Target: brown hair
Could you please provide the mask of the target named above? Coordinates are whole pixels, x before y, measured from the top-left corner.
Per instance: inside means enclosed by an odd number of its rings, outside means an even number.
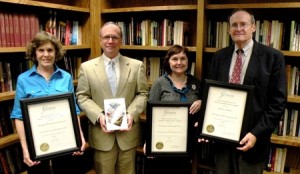
[[[182,52],[186,54],[186,55],[189,60],[189,52],[187,48],[183,46],[176,44],[172,46],[171,46],[167,52],[166,56],[164,57],[164,61],[163,66],[164,64],[164,69],[169,75],[172,71],[170,67],[169,60],[172,55],[177,54]],[[192,61],[188,61],[188,67],[186,72],[188,72],[191,66]]]
[[[55,53],[55,62],[56,62],[62,59],[65,53],[63,49],[62,50],[62,45],[60,41],[53,35],[47,32],[43,31],[40,32],[35,35],[35,36],[27,46],[26,57],[26,58],[31,60],[36,64],[37,64],[36,51],[37,48],[44,44],[49,42],[53,44],[54,45]]]

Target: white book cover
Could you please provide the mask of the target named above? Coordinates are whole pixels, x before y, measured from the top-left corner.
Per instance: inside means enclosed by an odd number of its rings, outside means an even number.
[[[105,114],[107,130],[115,130],[126,129],[128,128],[127,121],[126,109],[125,100],[124,98],[118,98],[114,99],[105,99],[104,102]]]

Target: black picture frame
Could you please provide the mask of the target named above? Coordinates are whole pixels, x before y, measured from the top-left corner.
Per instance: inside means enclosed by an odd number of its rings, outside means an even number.
[[[252,106],[253,97],[254,93],[254,86],[236,84],[205,79],[204,92],[203,98],[201,106],[200,116],[199,123],[199,137],[230,144],[238,146],[241,138],[245,136],[248,131],[247,123],[251,122]]]
[[[185,102],[166,102],[158,101],[154,102],[152,101],[148,101],[147,106],[147,120],[146,118],[147,126],[146,149],[146,156],[150,157],[161,156],[186,156],[191,155],[192,141],[195,136],[193,132],[193,119],[194,115],[189,114],[189,108],[191,105],[191,103]]]
[[[77,118],[74,98],[74,94],[70,92],[66,93],[42,97],[21,99],[20,102],[23,118],[25,132],[27,144],[31,160],[41,160],[53,158],[59,156],[70,154],[76,151],[79,151],[81,146],[81,140],[80,131]]]

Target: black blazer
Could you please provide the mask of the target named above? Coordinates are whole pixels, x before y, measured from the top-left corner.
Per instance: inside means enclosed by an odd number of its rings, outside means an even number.
[[[283,54],[279,51],[267,46],[258,43],[254,41],[253,51],[246,71],[243,84],[246,85],[251,85],[255,87],[254,92],[254,98],[252,108],[252,118],[248,125],[249,130],[247,130],[257,137],[257,141],[254,147],[247,152],[243,153],[243,157],[249,162],[259,162],[263,161],[268,153],[270,142],[270,136],[278,124],[286,106],[287,90],[287,85],[285,69],[285,60]],[[234,45],[231,45],[216,52],[212,58],[208,75],[208,79],[226,82],[229,82],[229,73],[232,56],[234,49]]]

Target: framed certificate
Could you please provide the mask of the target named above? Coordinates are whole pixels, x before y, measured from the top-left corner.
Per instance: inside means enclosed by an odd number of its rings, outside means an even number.
[[[251,120],[250,116],[251,116],[252,107],[251,103],[253,99],[253,91],[254,87],[250,86],[228,83],[210,80],[205,80],[204,97],[202,102],[201,111],[201,117],[199,123],[200,127],[200,136],[215,140],[234,144],[238,145],[239,142],[244,135],[248,132],[247,125]]]
[[[190,103],[174,102],[175,103],[167,102],[148,102],[147,107],[147,129],[148,137],[147,135],[146,156],[171,156],[189,155],[192,142],[191,143],[193,134],[192,131],[192,115],[189,114]]]
[[[40,160],[54,157],[72,153],[79,150],[81,146],[81,141],[80,134],[76,112],[75,106],[74,97],[73,93],[65,93],[63,94],[55,95],[43,97],[36,98],[32,98],[24,99],[20,100],[27,143],[31,159],[34,160]]]

